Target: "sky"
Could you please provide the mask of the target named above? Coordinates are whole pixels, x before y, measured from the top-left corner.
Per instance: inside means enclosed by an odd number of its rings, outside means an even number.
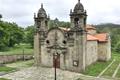
[[[74,9],[75,4],[79,1],[77,0],[0,0],[0,15],[1,13],[3,17],[2,20],[10,22],[15,22],[20,26],[24,27],[35,24],[34,23],[34,19],[33,18],[35,12],[36,14],[41,6],[41,3],[43,3],[44,7],[45,11],[46,9],[47,14],[49,14],[51,19],[53,19],[57,18],[61,21],[70,21],[69,12],[70,14],[70,9]],[[120,0],[80,0],[80,1],[83,5],[85,9],[86,11],[87,9],[87,15],[88,15],[87,19],[87,23],[90,24],[110,23],[120,24]]]

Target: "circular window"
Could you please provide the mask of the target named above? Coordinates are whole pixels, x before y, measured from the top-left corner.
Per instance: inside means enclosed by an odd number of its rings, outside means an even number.
[[[46,43],[49,44],[51,42],[48,40],[46,40]]]
[[[64,39],[63,42],[63,44],[66,44],[67,43]]]

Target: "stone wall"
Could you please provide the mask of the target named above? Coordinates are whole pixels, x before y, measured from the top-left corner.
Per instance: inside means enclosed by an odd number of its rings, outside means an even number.
[[[33,55],[0,55],[0,64],[8,63],[13,62],[20,60],[26,60],[33,59]]]
[[[109,61],[107,60],[111,59],[111,51],[110,42],[101,42],[103,43],[98,43],[98,60],[101,61]]]
[[[67,70],[68,70],[76,72],[81,72],[85,70],[85,60],[86,46],[86,34],[80,35],[81,34],[76,34],[75,32],[74,36],[75,34],[74,39],[74,43],[73,44],[75,45],[68,47],[68,51],[69,51],[66,55],[66,66]]]
[[[41,55],[41,66],[49,67],[53,67],[53,54],[57,52],[56,51],[55,49],[49,49],[51,48],[48,48],[52,46],[56,44],[54,44],[55,40],[55,37],[57,37],[57,44],[62,47],[66,47],[65,46],[63,43],[63,42],[65,39],[64,34],[62,30],[57,28],[52,28],[54,29],[49,30],[47,34],[47,38],[43,41],[43,44],[41,44],[41,53],[40,51]],[[60,68],[64,69],[62,68],[64,68],[64,63],[63,65],[64,61],[63,63],[63,56],[64,58],[62,51],[62,50],[57,49],[58,54],[60,54]],[[49,43],[47,43],[48,40]]]
[[[97,51],[98,49],[97,45],[97,41],[87,41],[87,48],[86,59],[86,63],[85,61],[86,65],[87,66],[97,61],[98,57]]]

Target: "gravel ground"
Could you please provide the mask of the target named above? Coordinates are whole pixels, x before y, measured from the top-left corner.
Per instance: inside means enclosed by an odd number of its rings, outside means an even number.
[[[10,79],[15,80],[54,80],[54,68],[48,68],[38,67],[40,68],[35,67],[31,67],[29,68],[23,69],[19,71],[7,74],[3,76],[0,76],[1,77]],[[62,70],[58,69],[57,70],[57,80],[109,80],[111,79],[96,78],[90,76],[86,76],[78,73],[67,71]]]

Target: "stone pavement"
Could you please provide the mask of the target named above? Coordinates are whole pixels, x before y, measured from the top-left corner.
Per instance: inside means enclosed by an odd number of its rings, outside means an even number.
[[[10,79],[15,80],[54,80],[54,68],[48,68],[38,67],[40,68],[35,67],[31,67],[29,68],[28,68],[15,72],[7,74],[3,76],[0,76],[1,77]],[[109,79],[97,78],[90,76],[86,76],[78,73],[67,71],[62,70],[58,69],[57,70],[57,80],[112,80],[112,79]],[[114,78],[113,80],[116,80]]]

